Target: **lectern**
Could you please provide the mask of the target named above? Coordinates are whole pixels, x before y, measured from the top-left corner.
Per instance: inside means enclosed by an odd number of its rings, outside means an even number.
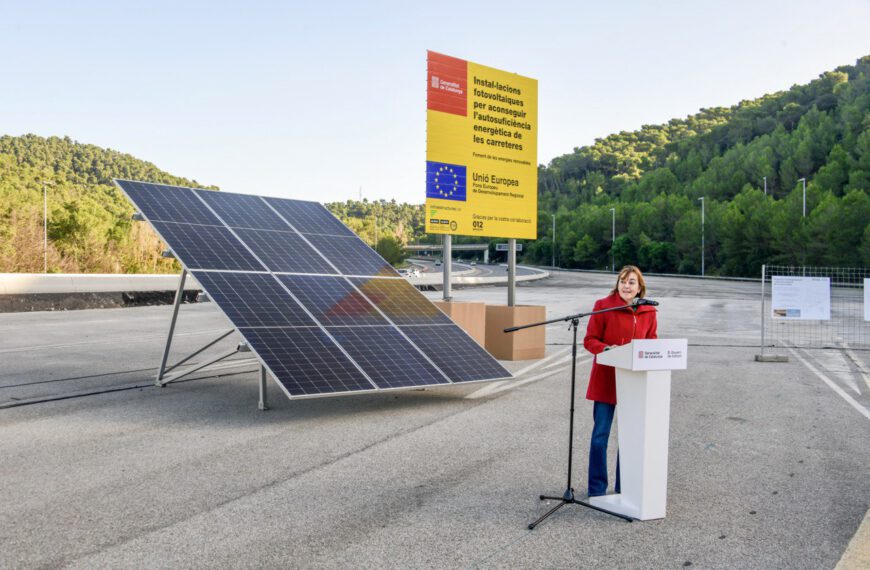
[[[617,513],[639,520],[664,519],[666,511],[671,370],[687,369],[687,339],[643,339],[597,354],[597,363],[615,367],[616,373],[618,442],[620,465],[621,493],[589,498],[588,503],[603,510]]]

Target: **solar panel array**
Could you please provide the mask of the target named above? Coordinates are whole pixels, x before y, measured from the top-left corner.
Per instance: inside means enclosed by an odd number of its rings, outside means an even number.
[[[117,184],[226,315],[289,397],[307,396],[500,379],[512,376],[495,359],[394,270],[389,264],[319,203],[220,192],[116,179]]]

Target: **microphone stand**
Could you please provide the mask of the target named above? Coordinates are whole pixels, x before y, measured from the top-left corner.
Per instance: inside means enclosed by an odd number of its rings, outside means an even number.
[[[570,322],[570,328],[573,332],[570,405],[569,426],[568,464],[566,489],[561,497],[540,495],[540,500],[558,500],[558,504],[536,520],[528,525],[529,530],[534,530],[537,526],[551,515],[567,504],[576,504],[620,518],[628,522],[632,522],[632,518],[576,499],[571,484],[573,448],[573,432],[575,405],[577,343],[579,322],[583,317],[619,310],[633,309],[635,305],[628,305],[620,307],[613,307],[596,311],[576,314],[540,322],[503,329],[506,334],[529,328],[560,322]]]

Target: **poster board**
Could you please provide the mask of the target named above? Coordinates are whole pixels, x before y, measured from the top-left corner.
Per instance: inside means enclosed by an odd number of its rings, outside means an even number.
[[[831,320],[831,306],[830,277],[812,277],[772,276],[772,318],[776,319],[799,320]]]

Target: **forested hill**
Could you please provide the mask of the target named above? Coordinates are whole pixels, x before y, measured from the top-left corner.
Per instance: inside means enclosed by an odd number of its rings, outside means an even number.
[[[201,186],[197,181],[170,175],[152,164],[122,153],[63,138],[25,135],[20,137],[0,136],[0,272],[41,272],[43,268],[43,183],[46,184],[48,199],[48,270],[58,272],[160,272],[177,270],[173,261],[159,257],[163,248],[154,234],[144,225],[131,221],[132,206],[112,183],[112,177],[143,180],[188,186]]]
[[[46,185],[48,200],[48,245],[47,266],[49,272],[126,273],[178,272],[176,262],[160,257],[164,247],[148,225],[131,221],[133,207],[114,185],[111,178],[123,178],[192,187],[218,188],[166,173],[152,164],[122,153],[64,138],[25,135],[20,137],[0,136],[0,272],[42,272],[44,267],[43,208],[43,181]],[[401,259],[400,243],[423,238],[423,209],[421,205],[398,204],[394,201],[358,202],[351,201],[327,206],[372,246],[377,239],[379,249],[391,262]]]
[[[705,201],[706,273],[757,276],[762,263],[856,266],[870,263],[870,55],[851,65],[824,73],[815,81],[727,108],[706,109],[688,118],[612,135],[553,160],[539,171],[539,241],[527,246],[526,260],[550,263],[551,255],[551,214],[557,215],[556,252],[561,266],[603,269],[611,264],[612,214],[616,219],[616,237],[612,252],[617,266],[632,261],[649,270],[694,273],[700,272],[701,200]],[[803,215],[803,177],[807,183],[806,219]]]
[[[524,262],[551,263],[551,214],[557,215],[556,256],[561,267],[605,268],[632,262],[650,271],[700,273],[701,200],[705,208],[706,273],[757,277],[762,263],[850,266],[870,265],[870,59],[868,55],[853,65],[826,72],[815,81],[728,108],[706,109],[688,118],[608,136],[539,168],[539,240],[525,244]],[[162,245],[147,225],[131,222],[132,205],[114,188],[111,178],[135,179],[187,186],[203,186],[195,180],[176,177],[129,155],[62,138],[0,136],[0,272],[40,272],[43,268],[43,180],[48,186],[48,270],[68,272],[177,272],[174,262],[161,258]],[[400,242],[436,239],[423,233],[423,206],[384,201],[349,201],[326,206],[390,260],[397,261]],[[806,181],[807,215],[802,216],[803,177]],[[616,240],[611,244],[612,209],[615,216]]]

